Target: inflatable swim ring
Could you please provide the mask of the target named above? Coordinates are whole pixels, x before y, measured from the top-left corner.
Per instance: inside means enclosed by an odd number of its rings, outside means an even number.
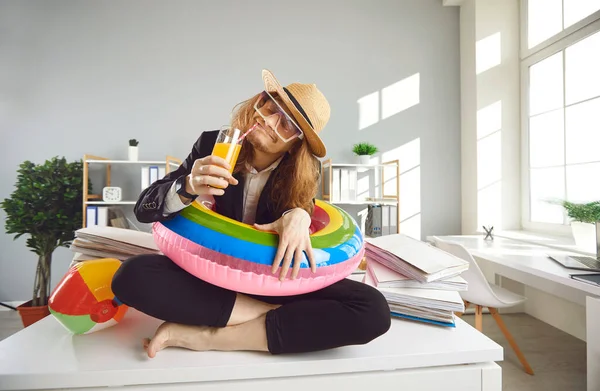
[[[153,233],[156,244],[162,252],[183,269],[202,280],[221,287],[243,293],[270,296],[282,296],[306,293],[326,287],[348,276],[356,269],[364,255],[364,243],[362,235],[353,218],[340,208],[317,199],[312,218],[312,228],[311,241],[317,269],[313,274],[305,254],[296,280],[288,278],[279,282],[279,271],[275,274],[271,274],[271,267],[277,249],[278,239],[277,234],[257,230],[253,227],[221,215],[196,202],[185,208],[173,219],[153,224]]]
[[[100,330],[116,324],[121,320],[127,311],[128,307],[120,302],[115,296],[111,289],[111,280],[122,262],[117,259],[107,258],[78,263],[72,266],[63,277],[50,296],[48,303],[50,312],[66,329],[75,334],[85,334]]]

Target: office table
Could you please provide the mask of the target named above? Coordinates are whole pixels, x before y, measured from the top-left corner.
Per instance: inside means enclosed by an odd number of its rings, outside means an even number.
[[[599,391],[600,389],[600,369],[600,342],[598,335],[600,328],[600,287],[572,279],[569,274],[584,274],[588,272],[567,269],[558,263],[548,258],[548,254],[577,254],[554,247],[549,247],[506,238],[496,237],[492,240],[486,240],[480,235],[458,235],[456,236],[437,236],[441,239],[447,240],[462,244],[480,264],[485,262],[496,274],[535,288],[546,293],[585,307],[587,324],[585,339],[587,343],[588,365],[587,376],[588,390]],[[548,311],[557,311],[554,307]],[[432,237],[427,238],[430,242]]]
[[[495,362],[503,359],[503,348],[458,318],[456,328],[445,328],[397,319],[392,319],[392,326],[388,333],[366,345],[352,346],[312,353],[274,356],[267,353],[247,352],[195,352],[182,349],[169,348],[161,352],[153,359],[148,359],[141,346],[141,339],[152,335],[160,321],[131,309],[120,324],[92,334],[73,336],[50,316],[0,342],[0,388],[6,390],[60,389],[81,390],[94,390],[100,387],[109,387],[113,390],[242,390],[250,391],[328,389],[361,390],[367,389],[493,391],[501,391],[501,369]]]

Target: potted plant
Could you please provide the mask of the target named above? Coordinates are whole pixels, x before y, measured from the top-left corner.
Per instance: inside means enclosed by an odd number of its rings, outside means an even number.
[[[32,300],[17,307],[25,328],[49,314],[47,305],[51,287],[51,275],[52,255],[55,249],[61,246],[68,246],[74,237],[74,231],[82,226],[83,170],[83,163],[79,161],[69,163],[63,158],[54,157],[43,164],[37,165],[27,160],[19,166],[15,189],[9,198],[3,200],[0,205],[6,214],[5,228],[7,234],[15,234],[15,240],[23,235],[28,235],[26,242],[27,247],[38,256],[34,283]]]
[[[575,203],[567,201],[560,201],[561,206],[566,210],[568,215],[571,219],[571,228],[576,245],[588,251],[595,252],[596,250],[596,222],[600,221],[600,201],[596,201],[587,203]]]
[[[371,156],[378,152],[378,148],[370,143],[364,142],[353,145],[353,152],[358,155],[360,164],[369,164]]]
[[[129,141],[129,145],[128,156],[130,161],[138,161],[138,146],[139,142],[135,139],[130,139]]]

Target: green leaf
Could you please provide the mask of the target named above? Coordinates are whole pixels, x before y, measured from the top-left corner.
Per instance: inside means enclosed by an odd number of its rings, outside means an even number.
[[[600,201],[596,201],[585,203],[576,203],[564,200],[551,200],[550,203],[555,204],[561,205],[567,212],[568,216],[574,221],[582,222],[587,223],[594,223],[600,221]]]
[[[362,143],[355,144],[353,147],[353,152],[357,155],[372,155],[378,152],[378,148],[375,146],[369,143],[365,142],[360,142]]]
[[[29,236],[26,242],[28,247],[39,255],[43,255],[61,240],[65,241],[74,238],[74,231],[80,228],[82,224],[83,180],[83,165],[82,161],[69,162],[64,158],[55,157],[39,165],[29,161],[22,162],[17,170],[17,176],[12,195],[0,202],[0,206],[6,212],[5,229],[6,233],[15,235],[15,239],[25,235]]]

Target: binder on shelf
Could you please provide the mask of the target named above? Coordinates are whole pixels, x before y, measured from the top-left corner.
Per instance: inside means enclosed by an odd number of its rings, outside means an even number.
[[[97,225],[98,219],[98,206],[88,205],[86,208],[86,227],[89,227]]]
[[[330,189],[331,199],[332,202],[339,202],[340,200],[340,170],[338,169],[332,169],[332,188]]]
[[[348,200],[351,201],[356,201],[357,195],[357,170],[353,169],[349,169],[348,182]]]
[[[141,189],[143,190],[149,187],[150,183],[149,179],[150,179],[149,171],[149,167],[147,166],[143,166],[141,169]]]
[[[159,173],[158,166],[150,166],[149,169],[149,182],[150,186],[152,184],[159,179],[159,177],[158,179]]]
[[[348,201],[349,199],[350,192],[349,185],[349,170],[347,169],[340,169],[340,197],[341,201]]]
[[[158,169],[158,178],[161,179],[165,177],[166,173],[166,168],[162,166],[161,165]]]
[[[101,207],[94,205],[90,205],[86,207],[86,227],[99,226],[109,226],[108,211],[109,207]]]
[[[101,226],[108,226],[109,219],[108,218],[108,207],[97,207],[97,218],[96,225]]]

